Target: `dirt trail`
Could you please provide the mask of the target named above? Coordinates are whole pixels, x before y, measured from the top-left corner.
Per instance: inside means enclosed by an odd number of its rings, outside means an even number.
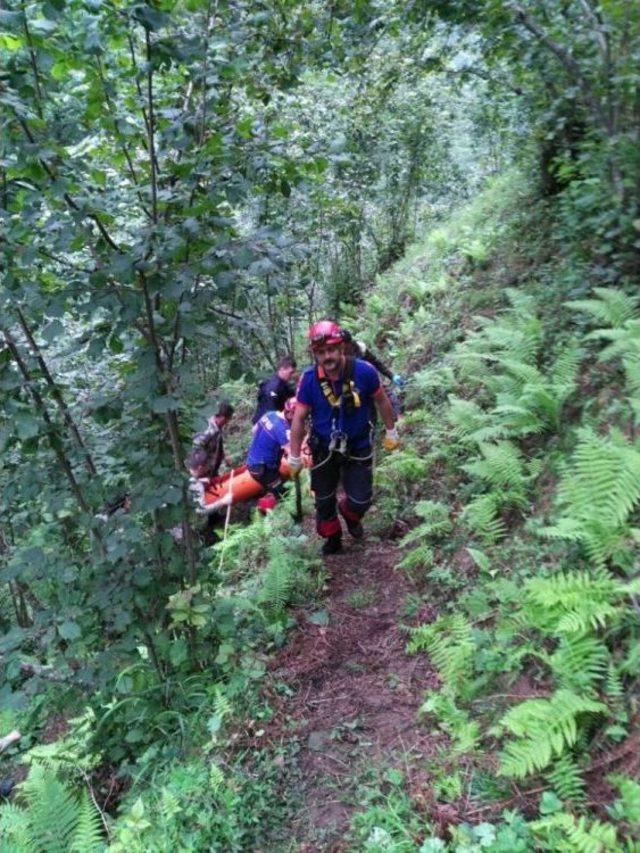
[[[425,656],[408,657],[404,650],[408,638],[400,626],[431,618],[424,608],[410,620],[407,616],[407,596],[415,590],[409,578],[394,569],[399,554],[391,543],[371,542],[364,546],[351,543],[345,553],[326,559],[326,567],[330,575],[323,613],[297,612],[298,627],[291,632],[287,644],[271,663],[270,682],[285,682],[295,695],[276,699],[276,713],[268,729],[268,740],[283,742],[297,737],[300,748],[298,758],[302,787],[299,792],[300,811],[292,831],[301,851],[335,851],[347,849],[343,841],[352,817],[358,806],[354,795],[366,769],[398,767],[411,782],[417,781],[426,759],[435,754],[436,744],[433,734],[417,723],[417,712],[427,689],[437,686],[437,679]]]

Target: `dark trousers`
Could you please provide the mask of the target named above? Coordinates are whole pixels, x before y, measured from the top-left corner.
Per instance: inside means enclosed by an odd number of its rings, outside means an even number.
[[[280,474],[279,467],[273,468],[261,464],[257,465],[249,465],[248,470],[251,476],[262,486],[264,490],[278,497],[282,496],[284,489]]]
[[[357,521],[362,518],[371,505],[373,496],[372,459],[351,459],[335,452],[330,454],[326,451],[316,450],[313,454],[314,466],[311,471],[311,487],[315,496],[316,520],[318,534],[324,537],[329,537],[340,533],[341,527],[337,514],[337,490],[341,481],[345,493],[339,504],[340,513],[349,521]],[[370,457],[370,448],[353,452],[359,457]]]

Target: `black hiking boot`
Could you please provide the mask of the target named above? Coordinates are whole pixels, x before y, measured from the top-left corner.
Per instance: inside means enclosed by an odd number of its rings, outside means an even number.
[[[338,533],[326,538],[321,550],[323,556],[335,554],[342,552],[342,539],[341,534]]]
[[[349,534],[356,540],[362,540],[364,537],[364,529],[360,518],[356,516],[354,519],[355,513],[349,510],[347,501],[344,499],[339,502],[339,511],[346,524]]]
[[[364,537],[364,529],[361,521],[359,520],[351,521],[345,517],[346,526],[350,535],[356,540],[362,540]]]

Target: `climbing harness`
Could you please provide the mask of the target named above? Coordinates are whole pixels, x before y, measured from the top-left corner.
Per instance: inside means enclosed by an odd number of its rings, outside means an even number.
[[[329,405],[334,409],[342,409],[343,404],[347,411],[351,411],[361,406],[360,393],[353,380],[354,368],[354,358],[346,358],[345,363],[340,394],[336,395],[332,383],[325,374],[319,365],[316,370],[316,374],[322,391]]]

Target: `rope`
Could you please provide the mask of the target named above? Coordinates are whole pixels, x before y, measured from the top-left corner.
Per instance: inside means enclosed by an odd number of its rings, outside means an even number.
[[[226,512],[220,556],[218,571],[222,571],[227,533],[229,525],[232,503],[232,491],[235,469],[232,469],[229,481],[229,501]]]

